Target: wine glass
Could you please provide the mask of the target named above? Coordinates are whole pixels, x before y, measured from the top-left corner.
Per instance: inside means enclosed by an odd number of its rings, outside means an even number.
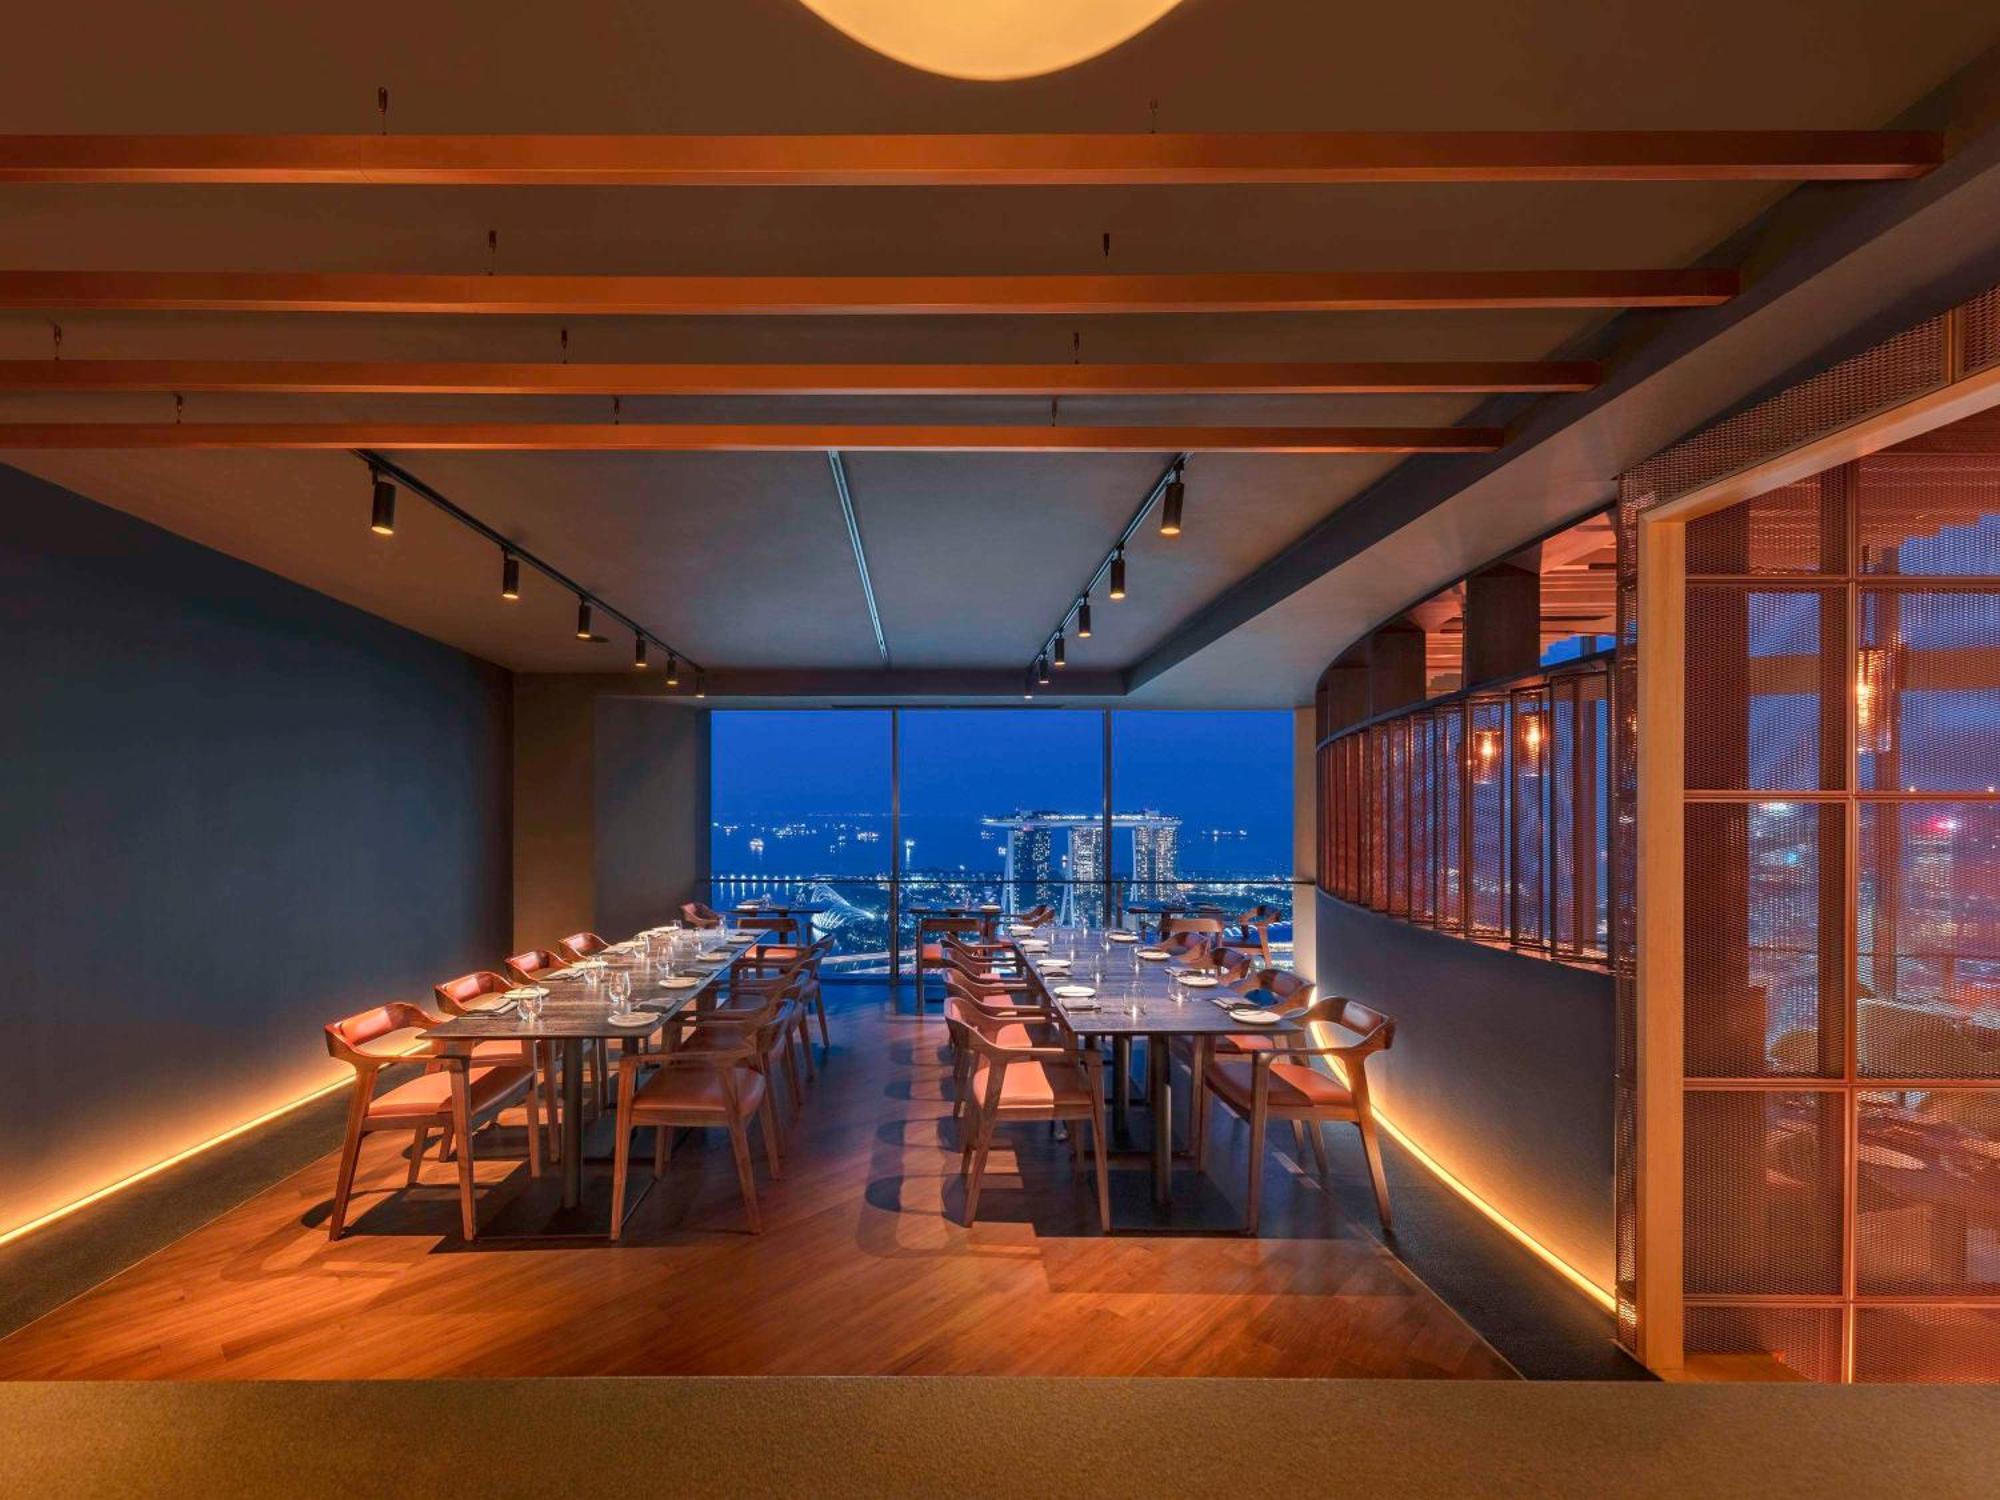
[[[612,1013],[622,1015],[628,1013],[633,987],[633,978],[628,969],[620,968],[610,972],[606,979],[606,989]]]

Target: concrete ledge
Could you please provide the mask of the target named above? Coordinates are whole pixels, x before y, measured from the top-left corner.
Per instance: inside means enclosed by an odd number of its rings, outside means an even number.
[[[144,1495],[258,1496],[651,1494],[655,1495],[1132,1496],[1296,1492],[1384,1500],[1424,1497],[1703,1495],[1704,1500],[1903,1496],[1948,1500],[1988,1495],[2000,1456],[2000,1388],[1207,1380],[771,1378],[227,1384],[28,1383],[0,1386],[0,1494],[45,1497]]]

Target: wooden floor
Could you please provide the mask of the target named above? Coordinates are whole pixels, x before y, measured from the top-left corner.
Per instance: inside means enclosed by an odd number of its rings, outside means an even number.
[[[450,1167],[426,1164],[426,1187],[402,1192],[405,1141],[382,1135],[364,1145],[359,1213],[347,1238],[329,1245],[323,1229],[335,1170],[331,1155],[0,1343],[0,1378],[266,1379],[564,1375],[987,1374],[1511,1377],[1512,1369],[1373,1238],[1355,1208],[1368,1200],[1358,1151],[1339,1141],[1331,1191],[1300,1170],[1287,1145],[1269,1164],[1262,1238],[1099,1234],[1088,1179],[1071,1179],[1069,1152],[1038,1125],[1002,1131],[975,1228],[964,1228],[940,1021],[892,1015],[878,993],[834,991],[835,1051],[790,1127],[784,1180],[760,1180],[766,1233],[745,1233],[726,1142],[694,1140],[678,1148],[667,1180],[639,1206],[622,1243],[459,1242]],[[1206,1163],[1216,1196],[1240,1197],[1247,1133],[1221,1125]],[[515,1155],[481,1162],[484,1220],[526,1174]],[[1121,1219],[1146,1217],[1143,1169],[1118,1170]]]

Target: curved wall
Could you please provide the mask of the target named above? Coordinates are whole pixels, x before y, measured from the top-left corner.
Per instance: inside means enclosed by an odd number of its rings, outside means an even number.
[[[1443,1166],[1570,1266],[1606,1290],[1614,1284],[1613,1167],[1614,996],[1608,973],[1523,955],[1410,925],[1316,892],[1315,952],[1318,993],[1359,999],[1394,1016],[1398,1027],[1394,1047],[1370,1062],[1369,1079],[1381,1112]]]

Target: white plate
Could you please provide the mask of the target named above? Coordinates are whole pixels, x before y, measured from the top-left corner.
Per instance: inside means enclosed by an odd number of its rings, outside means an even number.
[[[697,954],[697,961],[708,964],[720,963],[733,957],[727,950],[709,950]]]
[[[1023,939],[1018,945],[1022,951],[1033,953],[1047,952],[1050,945],[1046,939]]]
[[[683,989],[696,987],[703,982],[699,976],[674,976],[660,979],[658,982],[660,987],[672,989]]]
[[[1204,988],[1216,987],[1220,981],[1211,975],[1185,973],[1177,976],[1177,980],[1180,984],[1191,987]]]
[[[1035,931],[1034,927],[1015,925],[1009,928],[1010,936],[1025,938],[1032,937]]]
[[[634,1027],[643,1026],[653,1026],[661,1023],[663,1017],[656,1013],[642,1013],[624,1017],[613,1015],[607,1018],[613,1025]]]
[[[734,933],[727,936],[726,941],[732,944],[751,944],[759,941],[761,935],[756,933]]]
[[[1238,1009],[1230,1012],[1231,1020],[1253,1025],[1269,1025],[1278,1023],[1282,1018],[1279,1013],[1260,1009]]]
[[[975,908],[981,912],[989,912],[996,913],[1002,910],[1001,904],[996,903],[984,903]]]
[[[1040,967],[1045,971],[1066,970],[1072,966],[1072,960],[1057,958],[1048,958],[1041,961]]]
[[[1129,932],[1113,930],[1106,933],[1110,942],[1125,943],[1136,943],[1140,940],[1138,934]]]
[[[1072,1000],[1089,999],[1097,993],[1093,987],[1076,984],[1057,986],[1052,993],[1059,998]]]
[[[1173,956],[1166,950],[1154,948],[1145,948],[1138,950],[1137,956],[1142,959],[1160,961],[1169,959]]]

